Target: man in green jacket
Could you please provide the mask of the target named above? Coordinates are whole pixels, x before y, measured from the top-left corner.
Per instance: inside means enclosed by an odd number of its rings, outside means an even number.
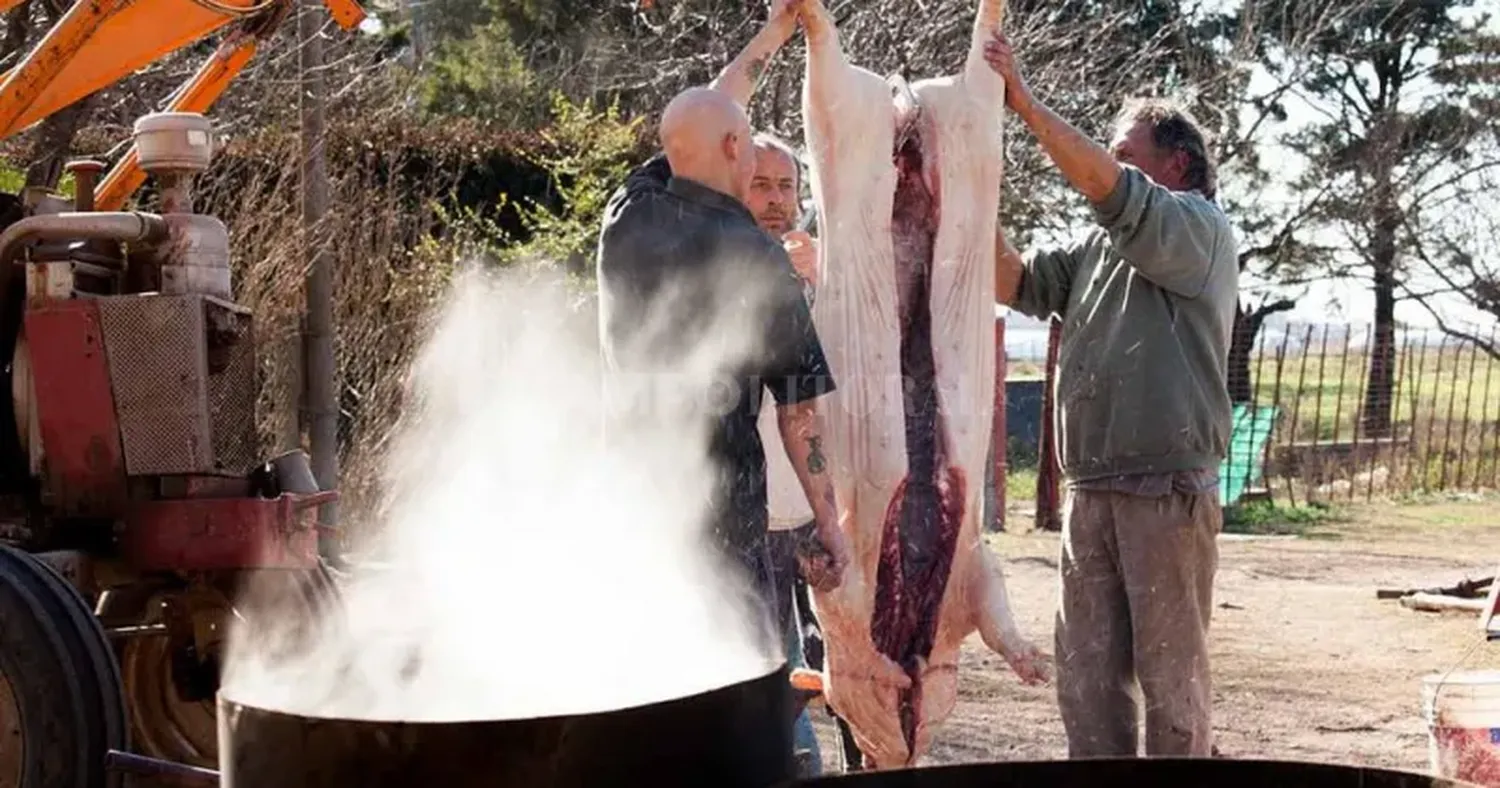
[[[1057,692],[1071,757],[1135,756],[1138,752],[1137,682],[1145,701],[1145,754],[1208,757],[1212,752],[1211,693],[1207,638],[1221,518],[1217,471],[1227,447],[1232,410],[1224,380],[1237,292],[1237,244],[1230,223],[1216,201],[1216,173],[1203,134],[1191,117],[1166,101],[1133,101],[1121,112],[1110,149],[1093,142],[1034,98],[1017,70],[1010,44],[999,35],[987,45],[986,59],[1006,81],[1006,105],[1029,128],[1068,182],[1089,200],[1096,226],[1077,245],[1019,255],[1003,236],[997,238],[997,300],[1036,318],[1058,315],[1063,322],[1055,391],[1058,457],[1067,486],[1060,567],[1061,597],[1056,626]]]

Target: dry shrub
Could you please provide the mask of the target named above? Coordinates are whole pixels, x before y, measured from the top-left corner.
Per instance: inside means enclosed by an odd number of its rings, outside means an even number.
[[[1070,0],[1009,0],[1005,25],[1029,84],[1054,109],[1088,133],[1101,137],[1124,96],[1167,92],[1189,101],[1216,133],[1239,112],[1225,92],[1234,86],[1209,55],[1213,42],[1200,30],[1202,9],[1130,2]],[[534,35],[522,43],[526,60],[539,82],[561,90],[576,100],[590,96],[600,105],[617,100],[626,117],[644,116],[649,129],[672,96],[684,88],[711,80],[753,36],[765,19],[765,4],[709,0],[677,0],[649,5],[577,0],[587,10],[566,26],[567,35]],[[824,0],[837,21],[841,43],[853,62],[878,74],[901,74],[914,81],[961,71],[970,48],[977,0]],[[1013,122],[1005,143],[1006,187],[1002,195],[1002,216],[1012,239],[1025,246],[1033,232],[1069,232],[1087,217],[1085,202],[1066,186],[1033,138]],[[752,100],[752,119],[757,128],[802,143],[801,97],[805,66],[805,40],[800,33],[791,39],[768,69]],[[1201,106],[1205,101],[1232,111],[1212,112]]]
[[[318,243],[333,260],[341,461],[342,521],[355,524],[376,502],[377,469],[389,435],[402,410],[405,372],[425,333],[430,311],[443,295],[469,227],[445,222],[440,204],[454,193],[464,163],[521,141],[426,127],[421,124],[395,122],[379,127],[333,128],[328,144],[329,210],[311,240],[302,230],[300,178],[301,152],[296,134],[265,132],[234,142],[200,183],[200,210],[218,215],[231,229],[236,300],[255,311],[261,377],[257,425],[267,454],[306,443],[294,408],[299,388],[300,332],[310,248]]]

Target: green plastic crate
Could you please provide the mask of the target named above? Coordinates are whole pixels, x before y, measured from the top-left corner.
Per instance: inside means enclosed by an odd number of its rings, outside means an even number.
[[[1233,408],[1232,425],[1228,453],[1221,466],[1219,489],[1221,505],[1228,506],[1236,503],[1248,488],[1263,479],[1264,471],[1265,447],[1274,429],[1279,411],[1275,406],[1251,406],[1237,403]]]

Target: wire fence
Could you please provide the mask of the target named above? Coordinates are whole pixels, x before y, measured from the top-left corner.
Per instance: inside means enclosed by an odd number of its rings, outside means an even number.
[[[1434,331],[1396,329],[1378,333],[1370,325],[1292,324],[1261,330],[1245,367],[1230,370],[1230,390],[1237,395],[1234,432],[1223,486],[1231,493],[1225,503],[1258,498],[1291,505],[1372,499],[1376,497],[1442,491],[1482,491],[1500,484],[1500,362],[1472,343],[1451,338]]]
[[[1288,506],[1364,501],[1433,492],[1479,492],[1500,489],[1500,362],[1475,343],[1450,337],[1434,330],[1387,329],[1383,338],[1371,325],[1303,323],[1269,326],[1235,343],[1227,381],[1234,409],[1228,454],[1220,469],[1221,501],[1226,505],[1263,501]],[[1043,429],[1035,459],[1023,455],[1002,459],[1003,472],[1035,472],[1036,528],[1056,530],[1059,523],[1059,481],[1051,451],[1051,402],[1043,402],[1039,416]],[[1059,331],[1055,321],[1050,327],[1047,358],[1040,372],[1053,372]],[[1500,333],[1492,326],[1471,333],[1493,346]],[[1053,384],[1049,373],[1044,390],[1049,393]]]

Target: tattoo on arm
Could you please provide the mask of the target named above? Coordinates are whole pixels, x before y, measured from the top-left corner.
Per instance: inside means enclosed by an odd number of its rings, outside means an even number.
[[[751,59],[747,66],[748,77],[752,84],[757,83],[763,74],[767,64],[767,57],[762,56]]]
[[[821,473],[826,467],[826,460],[823,454],[821,446],[822,436],[813,435],[808,437],[807,441],[809,445],[809,452],[807,460],[807,465],[809,474],[816,475]]]

